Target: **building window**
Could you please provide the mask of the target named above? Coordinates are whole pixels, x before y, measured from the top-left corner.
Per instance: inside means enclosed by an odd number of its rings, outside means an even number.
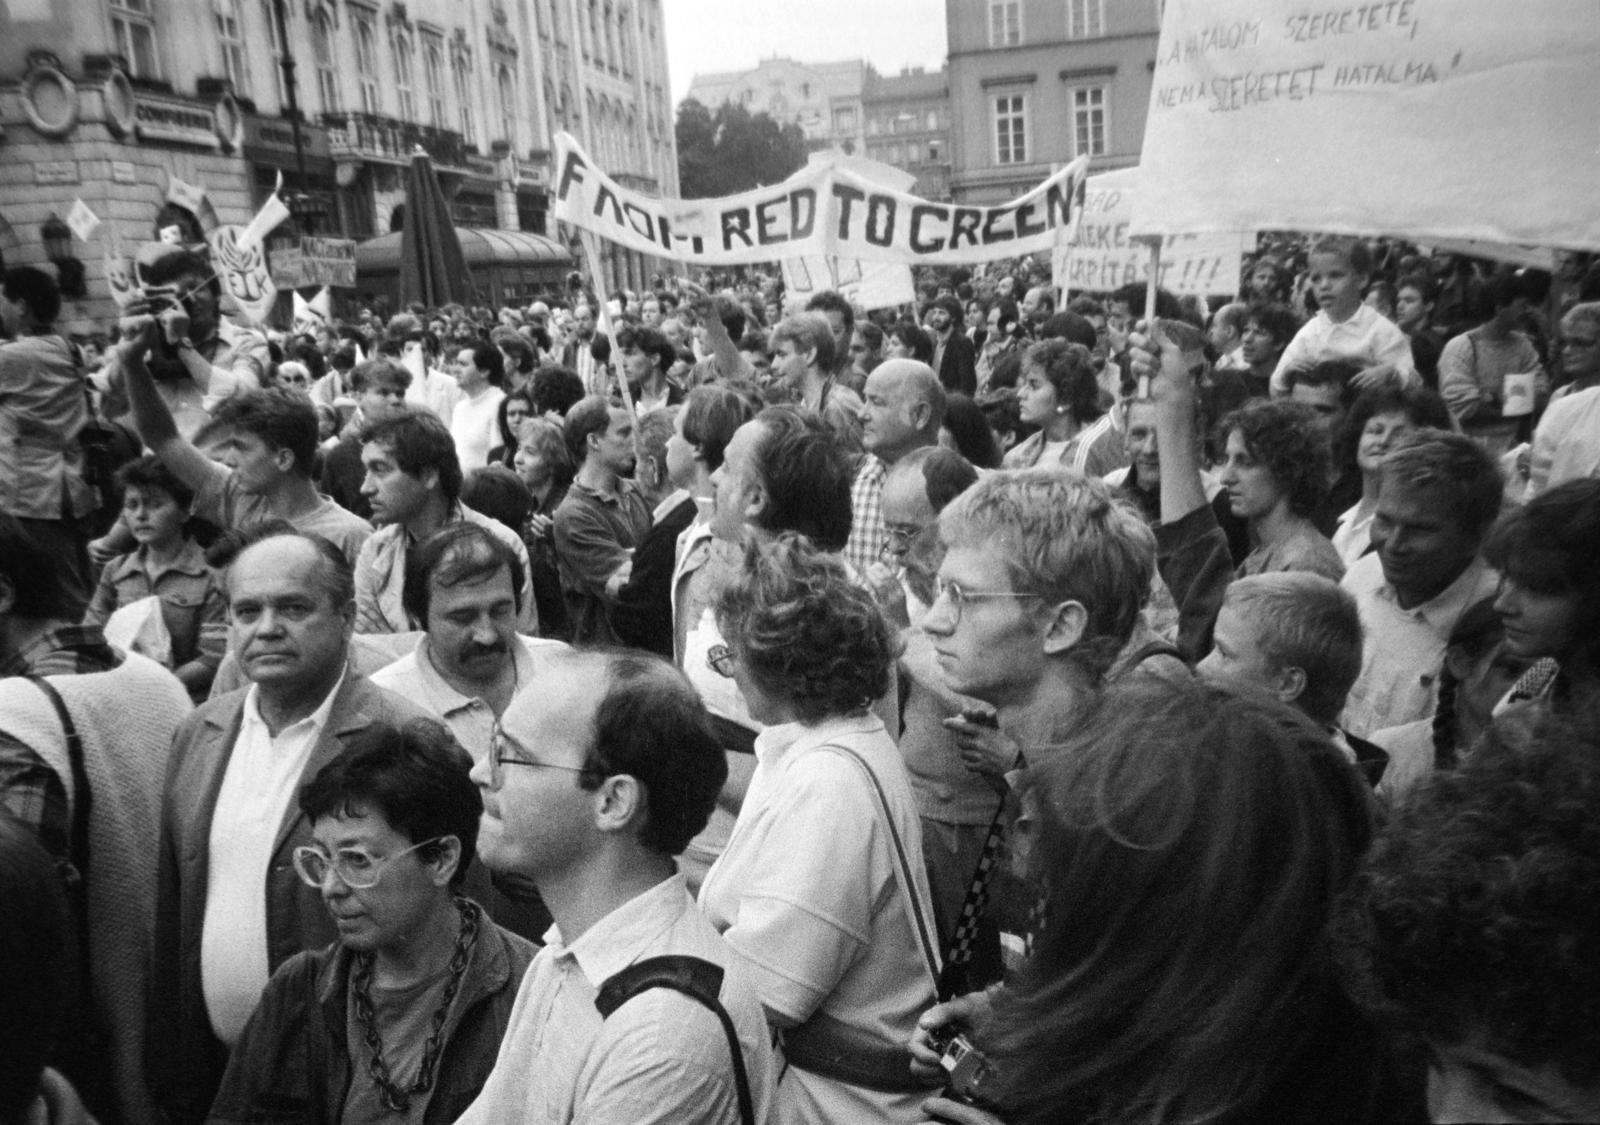
[[[1074,89],[1073,94],[1075,137],[1075,155],[1100,156],[1106,154],[1106,112],[1104,87]]]
[[[866,131],[868,136],[875,136],[879,135],[880,129],[880,120],[876,117],[870,117],[867,121]]]
[[[282,70],[283,49],[273,0],[262,0],[262,12],[268,32],[269,50],[273,60],[272,71],[274,88],[279,109],[287,108],[288,100]]]
[[[515,100],[514,85],[509,67],[502,64],[497,67],[497,84],[501,122],[502,138],[515,148],[516,144],[515,111]]]
[[[246,60],[247,58],[241,17],[233,0],[223,0],[215,9],[214,14],[222,56],[224,76],[229,80],[237,94],[247,97],[250,93]]]
[[[898,165],[902,162],[902,147],[898,144],[890,146],[889,153],[889,164]]]
[[[938,115],[937,111],[930,111],[927,115],[927,129],[932,132],[938,128]]]
[[[850,132],[854,131],[856,124],[856,118],[854,109],[849,107],[834,110],[833,117],[834,131],[837,133]]]
[[[928,148],[928,159],[930,163],[937,163],[940,159],[940,143],[936,141],[930,141]]]
[[[471,57],[463,50],[454,54],[452,61],[453,76],[459,115],[460,131],[467,144],[476,146],[475,122],[472,107],[471,78]]]
[[[355,37],[358,81],[360,86],[362,111],[369,114],[378,114],[381,106],[378,91],[378,70],[376,44],[376,33],[371,18],[356,14],[353,18]]]
[[[999,96],[994,102],[994,110],[996,137],[996,162],[1000,164],[1021,164],[1027,162],[1026,123],[1026,100],[1023,94]]]
[[[425,84],[429,107],[429,121],[434,127],[442,129],[447,127],[447,115],[444,86],[443,44],[435,37],[429,36],[424,39],[423,51]]]
[[[917,164],[921,162],[921,145],[915,142],[910,142],[907,147],[907,159],[909,164]]]
[[[990,47],[1003,47],[1019,45],[1022,41],[1021,4],[1020,0],[991,0],[989,8],[990,16]]]
[[[110,7],[113,39],[117,52],[127,60],[130,76],[138,78],[160,78],[160,69],[156,41],[155,26],[151,0],[111,0]]]
[[[1105,34],[1105,15],[1104,0],[1067,0],[1068,29],[1067,34],[1069,38],[1085,38],[1100,37]]]
[[[319,96],[323,113],[337,113],[340,109],[337,78],[334,67],[334,60],[331,18],[327,10],[319,8],[314,14],[311,21],[313,56]]]
[[[410,37],[400,30],[395,30],[391,38],[391,48],[393,57],[400,113],[401,118],[409,122],[418,122],[414,86],[413,47]]]

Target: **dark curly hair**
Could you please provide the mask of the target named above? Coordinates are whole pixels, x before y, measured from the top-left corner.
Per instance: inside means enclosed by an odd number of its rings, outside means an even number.
[[[1318,511],[1328,491],[1331,454],[1327,434],[1313,409],[1302,403],[1279,399],[1268,401],[1253,401],[1226,416],[1219,427],[1220,445],[1235,431],[1240,432],[1248,452],[1268,470],[1287,495],[1291,513],[1304,518],[1312,518]]]
[[[1099,387],[1092,356],[1087,347],[1061,339],[1049,339],[1028,347],[1023,359],[1024,367],[1036,367],[1043,371],[1055,390],[1058,403],[1066,408],[1073,419],[1081,425],[1098,418],[1103,412],[1099,404]]]
[[[1461,770],[1436,772],[1411,795],[1381,836],[1354,886],[1334,931],[1350,995],[1402,1034],[1444,1046],[1481,1038],[1486,1049],[1532,1069],[1551,1063],[1572,1083],[1588,1087],[1600,1079],[1600,731],[1600,710],[1592,696],[1567,719],[1548,712],[1536,727],[1496,724]]]
[[[716,605],[716,620],[725,640],[763,690],[791,705],[802,722],[814,724],[831,717],[861,713],[889,690],[889,669],[898,656],[898,643],[869,591],[854,583],[840,560],[817,550],[802,535],[785,534],[769,545],[751,545],[740,577],[723,592]]]

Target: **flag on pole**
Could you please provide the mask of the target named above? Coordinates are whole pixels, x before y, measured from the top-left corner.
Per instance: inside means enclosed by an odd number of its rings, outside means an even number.
[[[101,224],[101,220],[80,198],[76,198],[66,221],[78,240],[87,242]]]
[[[176,203],[198,216],[207,197],[204,187],[190,184],[169,174],[169,184],[166,198],[170,202]]]
[[[284,221],[290,214],[288,207],[281,201],[282,175],[280,170],[273,194],[239,236],[237,246],[240,251],[248,251],[261,243],[267,235]]]

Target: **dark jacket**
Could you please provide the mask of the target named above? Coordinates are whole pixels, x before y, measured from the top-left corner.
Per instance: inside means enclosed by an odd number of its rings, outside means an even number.
[[[337,443],[326,451],[320,476],[320,490],[345,509],[362,518],[370,520],[372,516],[370,503],[361,490],[365,477],[365,469],[361,461],[362,443],[356,433],[346,433]]]
[[[612,609],[612,624],[619,640],[628,645],[654,652],[668,659],[673,658],[673,621],[671,601],[671,587],[676,558],[677,539],[695,518],[696,506],[693,498],[686,498],[652,526],[635,553],[630,579],[622,588]]]
[[[973,396],[976,392],[976,350],[973,344],[958,327],[953,331],[945,347],[938,375],[941,383],[948,392]]]
[[[203,1121],[227,1063],[227,1050],[212,1032],[201,981],[201,938],[206,906],[210,832],[217,799],[240,728],[247,688],[208,701],[187,718],[174,737],[163,810],[145,1060],[147,1079],[155,1100],[173,1125],[196,1125]],[[311,843],[311,828],[296,802],[292,802],[278,830],[265,885],[269,967],[273,970],[299,952],[321,949],[337,939],[337,931],[318,892],[301,881],[292,864],[293,849]],[[342,752],[348,739],[378,721],[397,723],[428,716],[418,707],[348,671],[301,775],[302,785]]]
[[[285,962],[271,979],[234,1052],[207,1121],[210,1125],[292,1125],[330,1125],[340,1119],[352,1078],[351,1050],[347,1035],[348,983],[353,956],[337,942],[324,949],[302,953]],[[423,1116],[423,1125],[451,1125],[477,1096],[494,1065],[523,978],[537,947],[491,923],[485,915],[444,1030],[444,1044],[436,1071],[435,1084]]]

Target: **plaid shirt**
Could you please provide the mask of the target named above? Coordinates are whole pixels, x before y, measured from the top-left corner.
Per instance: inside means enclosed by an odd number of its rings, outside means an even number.
[[[65,859],[68,850],[70,822],[66,790],[59,775],[34,750],[5,732],[0,732],[0,806],[23,824],[33,829],[42,843],[57,859]],[[60,626],[41,635],[28,647],[0,665],[0,679],[23,675],[43,677],[94,673],[111,670],[121,664],[121,656],[107,644],[99,626]]]
[[[879,561],[887,537],[882,508],[882,496],[887,467],[876,455],[866,454],[851,489],[852,519],[851,530],[843,551],[844,560],[862,574],[866,574],[873,565]]]

